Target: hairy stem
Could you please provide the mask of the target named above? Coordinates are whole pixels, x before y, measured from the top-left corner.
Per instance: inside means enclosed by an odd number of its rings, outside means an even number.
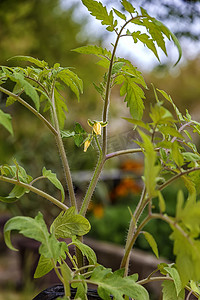
[[[64,204],[55,198],[39,189],[31,185],[17,180],[12,178],[9,178],[4,176],[0,176],[0,181],[8,182],[9,183],[23,187],[28,190],[48,200],[54,204],[58,207],[65,211],[69,208]]]
[[[52,126],[50,122],[45,118],[35,109],[20,97],[21,96],[16,95],[8,90],[0,86],[0,91],[4,93],[9,96],[13,97],[15,99],[29,110],[38,117],[41,121],[45,123],[45,124],[51,131],[55,136],[57,133],[56,129]]]
[[[65,174],[68,188],[70,201],[72,206],[75,206],[77,212],[77,206],[76,199],[74,191],[72,179],[70,170],[69,166],[68,161],[63,143],[60,132],[60,129],[57,115],[56,110],[55,100],[54,95],[54,84],[52,88],[52,93],[51,97],[53,109],[53,117],[57,133],[55,136],[57,144],[61,158]]]
[[[139,201],[133,216],[132,216],[129,227],[126,244],[125,247],[125,251],[124,255],[122,259],[120,268],[125,268],[125,270],[124,275],[127,276],[128,272],[128,268],[130,256],[130,253],[135,241],[135,235],[137,227],[137,223],[142,213],[148,202],[146,198],[146,190],[144,186],[141,196],[141,197]]]
[[[91,198],[97,183],[102,170],[106,159],[107,147],[107,126],[106,126],[104,127],[103,128],[103,136],[102,151],[100,151],[99,157],[94,173],[83,201],[82,206],[80,210],[80,214],[85,215],[87,211]],[[127,25],[127,24],[131,22],[132,19],[131,19],[125,23],[122,27],[117,36],[112,53],[112,55],[110,61],[107,79],[106,87],[105,98],[102,117],[104,123],[106,123],[108,119],[108,115],[110,100],[111,85],[112,77],[112,70],[116,51],[119,41],[122,32]]]
[[[91,199],[93,193],[98,181],[100,175],[105,161],[102,158],[102,152],[101,154],[100,152],[99,157],[94,173],[92,178],[85,196],[83,200],[83,202],[79,213],[84,216],[85,216],[86,213]]]

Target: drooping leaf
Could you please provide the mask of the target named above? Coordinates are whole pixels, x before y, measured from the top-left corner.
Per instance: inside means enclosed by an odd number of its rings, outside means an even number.
[[[8,130],[11,135],[13,135],[12,120],[11,116],[9,115],[11,114],[4,113],[0,108],[0,124]]]
[[[162,290],[163,294],[163,300],[184,300],[185,298],[185,293],[183,289],[180,294],[177,296],[175,285],[173,281],[164,280],[162,284],[163,288]]]
[[[174,103],[171,97],[172,96],[169,96],[166,92],[162,90],[156,89],[158,91],[163,95],[165,99],[169,101],[172,105],[178,118],[180,121],[184,121],[183,115],[181,113]]]
[[[9,57],[8,61],[10,60],[25,61],[32,63],[36,65],[41,68],[44,68],[48,66],[48,63],[43,60],[42,61],[38,59],[28,56],[15,56],[10,58]]]
[[[12,230],[17,230],[22,234],[27,237],[34,239],[40,242],[45,242],[47,238],[49,235],[45,222],[44,222],[42,214],[39,212],[37,216],[34,218],[21,216],[17,216],[12,218],[7,221],[4,227],[4,234],[5,242],[8,247],[13,250],[16,250],[11,243],[10,236]]]
[[[81,236],[84,235],[89,232],[90,228],[90,224],[87,219],[80,215],[76,214],[75,213],[75,209],[76,208],[72,207],[65,212],[62,211],[57,217],[54,221],[51,226],[51,230],[57,238],[70,238],[75,235]]]
[[[164,270],[166,270],[169,275],[173,278],[174,283],[176,292],[176,296],[178,296],[182,290],[183,288],[182,284],[178,271],[173,267],[165,267]]]
[[[7,203],[11,203],[15,202],[22,197],[25,193],[29,193],[29,190],[24,188],[25,187],[18,186],[16,185],[11,191],[8,196],[0,196],[0,201]]]
[[[61,71],[57,73],[57,78],[61,79],[75,94],[78,100],[80,100],[80,93],[84,92],[83,91],[83,85],[82,81],[75,73],[68,69],[62,69]]]
[[[46,170],[46,169],[47,168],[43,167],[42,173],[44,177],[48,178],[48,180],[52,182],[53,185],[61,191],[62,201],[63,202],[65,198],[65,194],[64,189],[60,181],[58,180],[57,175],[50,170]]]
[[[33,85],[32,85],[26,80],[22,74],[23,73],[13,72],[13,74],[8,77],[13,81],[18,83],[24,91],[26,94],[26,95],[30,97],[34,103],[37,110],[38,111],[39,111],[40,103],[38,94]]]
[[[90,247],[85,244],[81,242],[75,237],[73,237],[72,240],[73,244],[81,251],[82,255],[86,257],[89,263],[90,264],[92,265],[97,263],[97,258],[95,253]]]
[[[40,255],[40,259],[39,259],[37,267],[34,274],[34,278],[40,278],[42,277],[51,271],[54,267],[52,263],[52,260],[49,258],[44,257],[43,255]]]
[[[160,47],[167,57],[167,53],[164,38],[162,31],[161,32],[160,27],[155,24],[154,19],[150,18],[146,17],[148,18],[143,18],[143,24],[147,29],[147,30],[151,36],[154,42],[155,41],[157,43],[158,47]]]
[[[160,29],[167,38],[172,40],[177,48],[179,56],[177,61],[176,61],[175,65],[177,65],[180,60],[182,56],[182,50],[179,42],[176,36],[161,22],[155,19],[153,21]]]
[[[29,175],[28,175],[23,167],[19,166],[19,165],[15,159],[14,160],[15,165],[14,166],[4,165],[0,166],[0,171],[1,175],[6,177],[10,177],[29,184],[32,180],[33,178]]]
[[[138,40],[143,43],[143,45],[150,49],[154,54],[159,61],[160,61],[157,51],[156,47],[153,40],[149,35],[145,33],[140,33],[142,32],[139,31],[131,33],[131,35],[135,43],[137,43]]]
[[[157,244],[153,236],[148,232],[142,231],[142,232],[144,235],[146,239],[153,251],[157,258],[159,258],[158,247],[157,249]]]
[[[66,263],[62,263],[60,266],[60,270],[61,270],[62,277],[64,281],[65,296],[71,297],[69,296],[71,296],[70,287],[70,282],[72,278],[72,272],[68,265]]]

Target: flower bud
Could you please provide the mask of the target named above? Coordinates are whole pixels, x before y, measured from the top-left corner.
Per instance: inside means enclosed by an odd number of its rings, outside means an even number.
[[[100,122],[95,122],[93,126],[93,129],[96,135],[101,135],[101,126]]]
[[[84,151],[85,153],[90,145],[91,141],[90,140],[86,140],[84,143]]]

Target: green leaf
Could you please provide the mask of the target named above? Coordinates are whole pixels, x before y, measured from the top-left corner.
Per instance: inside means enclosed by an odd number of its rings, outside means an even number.
[[[173,127],[169,126],[159,126],[159,131],[165,135],[165,136],[169,136],[170,135],[174,137],[176,137],[180,139],[183,139],[183,137],[181,133],[179,132],[178,131],[178,130]]]
[[[167,53],[164,38],[163,34],[159,26],[157,26],[157,23],[155,23],[153,18],[152,18],[146,17],[148,18],[143,18],[143,25],[144,25],[151,36],[153,40],[162,50],[165,54],[167,57]]]
[[[30,217],[18,216],[12,218],[7,221],[4,227],[4,234],[5,242],[8,247],[9,248],[13,250],[18,250],[12,246],[10,238],[10,234],[12,230],[19,230],[19,234],[20,233],[29,238],[35,239],[36,240],[40,242],[45,242],[49,235],[45,222],[44,222],[42,214],[39,212],[37,216],[34,219]]]
[[[90,224],[87,219],[80,215],[76,214],[75,213],[75,208],[71,206],[66,212],[62,211],[57,217],[54,221],[51,226],[51,232],[53,232],[57,238],[70,238],[75,235],[81,236],[84,235],[89,232],[90,228],[91,228]]]
[[[23,167],[19,166],[16,160],[14,159],[15,166],[4,165],[0,166],[0,173],[3,175],[1,176],[10,177],[29,184],[32,180],[33,178],[29,175],[28,175]]]
[[[38,59],[28,56],[15,56],[10,58],[9,57],[8,61],[13,60],[22,61],[26,61],[34,64],[41,68],[43,68],[48,67],[48,63],[43,60],[42,61]]]
[[[163,288],[162,293],[163,291],[163,300],[184,300],[185,298],[185,293],[183,289],[180,294],[177,297],[175,285],[173,281],[164,280],[162,284]]]
[[[70,286],[70,282],[72,278],[72,272],[71,270],[66,263],[64,263],[60,265],[60,268],[62,276],[64,280],[64,286],[65,292],[65,296],[71,296]]]
[[[64,127],[64,123],[66,118],[66,113],[64,112],[68,112],[68,110],[67,106],[65,102],[65,99],[60,94],[56,88],[54,90],[55,102],[56,110],[58,118],[60,128],[63,128]]]
[[[0,108],[0,124],[4,126],[9,132],[12,136],[13,134],[12,121],[11,121],[12,119],[10,115],[11,114],[4,113]]]
[[[145,129],[150,130],[150,128],[149,124],[146,123],[141,120],[139,120],[131,118],[127,118],[123,117],[123,119],[124,119],[130,123],[134,124],[135,125],[141,127]]]
[[[135,12],[135,8],[133,7],[131,3],[126,0],[122,0],[121,3],[124,7],[126,11],[130,13],[134,13]]]
[[[44,177],[48,178],[49,182],[50,180],[52,184],[61,191],[62,201],[63,202],[65,198],[65,194],[64,189],[60,181],[58,180],[57,175],[50,170],[46,170],[46,169],[47,168],[43,167],[42,173]]]
[[[153,106],[150,107],[150,114],[149,114],[153,122],[156,126],[159,125],[164,124],[166,126],[168,124],[172,125],[175,121],[171,113],[165,108],[161,105],[161,102],[157,103]]]
[[[84,46],[74,49],[73,50],[73,51],[83,54],[92,54],[97,56],[98,57],[104,57],[111,58],[111,52],[106,49],[105,49],[101,47],[99,47],[95,45],[86,45],[88,46]]]
[[[159,191],[158,190],[158,194],[159,204],[160,212],[163,213],[166,211],[166,206],[164,198],[161,192]]]
[[[144,233],[145,238],[149,244],[157,258],[159,258],[158,250],[156,241],[155,240],[152,235],[148,232],[142,231],[143,235]]]
[[[185,286],[190,280],[199,281],[200,279],[200,241],[191,238],[187,235],[183,235],[179,230],[173,227],[173,232],[170,237],[174,242],[174,253],[176,256],[176,266],[181,278],[182,286]]]
[[[176,36],[161,22],[155,19],[154,18],[154,22],[159,28],[160,26],[161,31],[165,34],[166,37],[167,35],[167,38],[172,40],[177,48],[179,56],[177,62],[174,64],[177,65],[180,60],[182,56],[182,50],[179,42]]]
[[[143,142],[142,146],[144,149],[145,160],[144,179],[149,198],[156,196],[157,196],[156,183],[156,178],[160,170],[160,166],[158,165],[156,165],[156,158],[157,156],[152,143],[151,142],[150,138],[145,134],[142,131],[138,130],[138,131],[141,136],[143,140]]]
[[[52,263],[52,260],[49,258],[47,258],[42,255],[40,255],[40,259],[39,259],[37,267],[34,274],[34,278],[38,278],[42,277],[51,271],[54,267]]]
[[[19,86],[23,89],[26,94],[27,95],[31,98],[34,103],[37,110],[38,111],[39,111],[40,103],[38,94],[35,89],[33,85],[32,85],[26,80],[22,74],[17,72],[13,72],[13,74],[8,77],[13,81],[17,82]]]
[[[181,167],[184,163],[184,158],[181,152],[181,148],[177,142],[178,141],[174,141],[172,144],[172,157],[174,161],[177,165],[177,166]]]
[[[83,143],[87,134],[86,132],[78,122],[76,122],[74,128],[75,129],[71,131],[69,130],[65,130],[61,131],[61,134],[62,138],[68,138],[73,137],[75,143],[77,147],[80,147]]]
[[[83,93],[83,85],[82,81],[75,73],[68,69],[63,69],[57,73],[57,78],[61,79],[75,94],[79,102],[80,98],[80,93]]]
[[[103,3],[92,0],[82,0],[82,2],[87,8],[90,12],[92,16],[94,16],[97,20],[101,20],[102,21],[101,24],[104,25],[109,25],[106,30],[113,31],[115,26],[117,25],[113,18],[113,14],[112,9],[108,14],[106,7],[101,4]]]
[[[114,7],[113,10],[117,16],[125,21],[126,21],[126,16],[122,13],[116,9]]]
[[[94,270],[91,276],[90,281],[98,285],[98,289],[97,290],[100,297],[105,300],[110,299],[110,295],[112,295],[115,299],[120,300],[124,300],[123,295],[125,295],[135,299],[136,300],[146,300],[150,299],[148,293],[144,287],[140,285],[135,282],[135,275],[125,277],[117,271],[113,273],[110,269],[106,269],[101,266],[97,266]]]
[[[143,99],[145,99],[144,93],[142,89],[134,82],[134,78],[131,78],[127,76],[125,77],[125,81],[123,85],[120,90],[120,95],[123,96],[126,94],[125,100],[123,101],[127,102],[127,105],[130,109],[131,116],[135,119],[136,119],[140,120],[142,117],[144,108]]]
[[[167,271],[167,272],[171,277],[173,279],[176,291],[176,292],[177,297],[180,293],[183,287],[182,284],[178,271],[173,267],[166,267],[163,269]]]
[[[97,258],[95,253],[90,247],[85,244],[84,244],[81,242],[75,237],[72,238],[72,243],[81,251],[82,255],[86,257],[89,263],[90,264],[92,265],[97,263]]]
[[[122,62],[115,62],[113,66],[112,72],[112,76],[113,75],[119,72],[123,66],[125,64]]]
[[[169,101],[172,105],[174,109],[176,114],[180,121],[184,121],[184,119],[182,115],[174,103],[171,97],[172,96],[169,96],[166,92],[162,90],[156,89],[158,91],[163,95],[165,99]]]
[[[131,33],[131,35],[135,43],[137,43],[138,40],[145,46],[151,50],[159,61],[160,61],[153,39],[151,39],[149,35],[145,33],[140,33],[142,32],[139,31]]]
[[[200,295],[200,289],[198,283],[197,283],[192,280],[191,279],[190,284],[191,289],[199,295]]]
[[[7,203],[11,203],[15,202],[20,198],[26,193],[30,193],[28,192],[30,191],[20,186],[18,186],[16,185],[11,191],[8,196],[5,197],[1,196],[0,197],[0,201]]]

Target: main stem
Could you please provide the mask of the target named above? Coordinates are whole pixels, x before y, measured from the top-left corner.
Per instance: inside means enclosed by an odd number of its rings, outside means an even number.
[[[57,115],[56,110],[55,100],[54,95],[54,86],[53,84],[52,89],[51,97],[53,109],[53,117],[57,134],[55,134],[56,141],[57,143],[61,158],[65,174],[68,188],[70,201],[72,206],[76,206],[75,207],[77,211],[77,206],[76,199],[74,191],[72,179],[70,170],[66,154],[62,139],[61,137],[59,124]]]
[[[142,213],[148,202],[148,201],[146,198],[146,188],[144,187],[139,201],[134,213],[131,219],[128,232],[127,239],[125,247],[125,252],[120,266],[121,268],[125,268],[124,276],[127,276],[128,274],[128,268],[130,256],[130,253],[133,246],[134,240],[133,242],[133,237],[135,234],[136,229],[137,227],[137,223]]]
[[[103,134],[102,151],[100,151],[99,157],[97,163],[94,173],[85,196],[80,210],[80,214],[84,216],[85,216],[93,193],[104,165],[105,161],[106,161],[107,147],[107,126],[106,126],[104,127],[103,128]],[[110,101],[111,83],[112,75],[112,70],[116,51],[122,31],[123,31],[126,26],[132,19],[128,21],[127,21],[121,29],[117,35],[116,42],[115,42],[110,62],[108,73],[106,88],[104,105],[103,108],[103,114],[102,116],[103,122],[107,122],[108,118],[108,114]]]

